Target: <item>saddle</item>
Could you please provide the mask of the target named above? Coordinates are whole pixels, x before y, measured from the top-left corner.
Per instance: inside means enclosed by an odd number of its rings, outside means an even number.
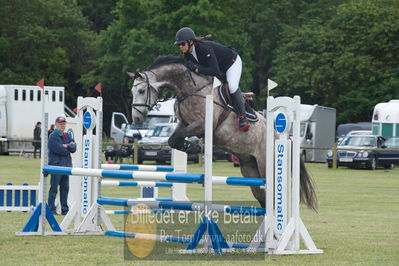
[[[234,112],[235,112],[230,95],[230,93],[228,88],[229,87],[222,84],[217,87],[218,93],[222,101],[222,104],[226,107]],[[258,121],[259,120],[256,114],[256,110],[252,108],[247,100],[245,100],[245,105],[244,103],[246,113],[246,117],[249,121],[253,123]]]

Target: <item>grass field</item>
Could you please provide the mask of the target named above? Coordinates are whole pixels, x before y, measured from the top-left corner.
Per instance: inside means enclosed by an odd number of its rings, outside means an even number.
[[[318,214],[302,208],[301,216],[317,247],[324,250],[324,255],[270,256],[265,256],[264,262],[271,265],[399,265],[399,169],[387,170],[379,169],[375,171],[341,168],[328,170],[325,164],[306,164],[316,183],[319,205]],[[222,260],[214,261],[124,261],[123,239],[101,236],[25,237],[16,237],[15,232],[20,231],[28,217],[29,213],[9,212],[0,212],[0,265],[56,265],[131,264],[154,265],[174,264],[178,265],[197,264],[250,265],[261,263],[257,261]],[[27,183],[35,185],[38,181],[40,161],[29,158],[0,156],[0,184],[12,183],[17,184]],[[244,187],[220,186],[214,185],[214,200],[222,200],[247,201],[252,199],[249,189]],[[226,162],[215,162],[214,167],[214,175],[240,176],[239,169]],[[198,185],[188,185],[188,194],[191,200],[202,200],[202,187]],[[107,196],[126,197],[126,192],[116,188],[103,191]],[[202,172],[201,167],[195,164],[189,164],[189,172]],[[113,216],[112,221],[116,224],[121,224],[122,218]],[[62,216],[57,216],[57,220],[61,221]]]

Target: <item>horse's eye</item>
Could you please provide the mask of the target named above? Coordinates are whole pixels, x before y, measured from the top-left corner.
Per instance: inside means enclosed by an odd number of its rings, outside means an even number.
[[[145,93],[145,89],[141,89],[138,91],[140,94],[144,94]]]

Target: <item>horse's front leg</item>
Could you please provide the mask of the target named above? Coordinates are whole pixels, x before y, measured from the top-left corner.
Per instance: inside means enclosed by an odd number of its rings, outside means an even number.
[[[197,136],[202,136],[204,133],[203,125],[205,120],[201,119],[192,123],[187,126],[184,126],[180,121],[178,124],[174,132],[171,136],[168,141],[168,143],[170,147],[178,150],[185,151],[185,139],[186,137]]]

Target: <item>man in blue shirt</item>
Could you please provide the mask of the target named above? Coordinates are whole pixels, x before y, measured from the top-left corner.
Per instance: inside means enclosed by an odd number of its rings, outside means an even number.
[[[76,144],[72,138],[67,134],[64,133],[66,120],[64,116],[58,116],[55,122],[55,129],[50,135],[48,141],[48,150],[49,160],[48,164],[57,166],[72,167],[71,153],[74,153],[76,150]],[[61,214],[66,215],[69,210],[68,204],[69,182],[69,176],[67,175],[52,174],[51,177],[49,195],[48,200],[48,204],[53,214],[56,214],[55,199],[59,185],[60,191]]]

